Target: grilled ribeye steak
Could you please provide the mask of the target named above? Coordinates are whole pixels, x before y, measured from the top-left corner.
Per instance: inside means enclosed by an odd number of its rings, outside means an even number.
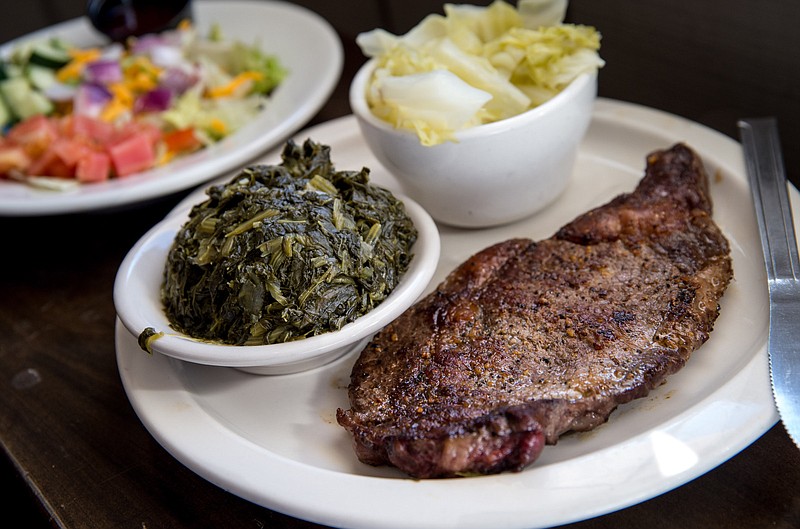
[[[617,406],[643,396],[684,365],[692,352],[707,340],[719,313],[718,302],[733,275],[728,242],[711,218],[712,206],[702,162],[690,148],[680,143],[670,149],[649,154],[645,176],[634,191],[580,216],[540,243],[525,239],[507,240],[481,251],[454,270],[437,288],[372,338],[353,367],[349,389],[350,410],[337,410],[338,422],[353,435],[355,453],[364,463],[394,465],[412,476],[422,478],[520,470],[537,458],[545,444],[553,444],[565,432],[589,430],[605,422]]]

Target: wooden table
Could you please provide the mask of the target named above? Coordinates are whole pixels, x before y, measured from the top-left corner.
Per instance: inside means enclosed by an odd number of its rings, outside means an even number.
[[[149,435],[130,406],[119,377],[115,357],[112,285],[121,260],[137,239],[175,205],[184,192],[120,211],[37,218],[0,218],[0,425],[2,448],[3,524],[21,519],[20,527],[58,527],[71,529],[148,528],[307,528],[319,526],[262,508],[224,491],[193,473],[170,455]],[[800,527],[800,453],[779,424],[731,460],[678,489],[622,511],[572,525],[575,529],[636,527],[698,529],[710,528]],[[647,103],[714,126],[723,114],[712,111],[720,97],[711,84],[721,80],[697,78],[698,65],[689,61],[692,89],[675,84],[656,95],[632,89],[637,54],[622,49],[627,36],[636,39],[647,32],[625,24],[648,18],[631,3],[574,1],[571,15],[603,27],[609,65],[609,75],[601,84],[601,95]],[[346,94],[350,78],[362,59],[350,36],[343,35],[347,56],[344,74],[332,98],[310,124],[320,123],[349,113]],[[642,47],[639,61],[652,62],[659,37],[655,33]],[[673,72],[660,74],[665,80],[686,72],[687,65],[666,64]],[[745,104],[733,111],[762,112],[771,108]],[[786,119],[797,118],[797,104],[778,116]],[[735,126],[728,122],[716,127],[726,134],[735,134]],[[794,155],[789,171],[798,174]],[[619,8],[613,18],[605,11]]]

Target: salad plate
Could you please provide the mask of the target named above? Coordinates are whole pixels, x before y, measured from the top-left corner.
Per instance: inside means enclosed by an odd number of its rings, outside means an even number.
[[[100,183],[81,185],[67,191],[51,191],[8,180],[0,180],[0,215],[15,216],[33,216],[113,209],[186,190],[246,164],[278,144],[305,125],[326,102],[339,80],[343,65],[343,51],[341,41],[333,28],[322,18],[308,9],[290,3],[274,1],[219,0],[211,1],[197,0],[193,5],[194,24],[201,35],[206,35],[213,25],[218,25],[224,38],[259,45],[263,52],[275,56],[288,71],[286,78],[266,100],[264,109],[240,129],[213,145],[154,169]],[[93,28],[85,16],[44,29],[3,45],[0,49],[0,55],[5,56],[24,42],[57,36],[79,47],[105,45],[108,40]]]
[[[601,98],[597,101],[589,130],[581,145],[571,184],[557,202],[528,219],[492,229],[474,230],[440,226],[441,258],[427,292],[467,257],[493,243],[513,237],[546,238],[577,215],[635,187],[644,172],[646,154],[685,141],[702,156],[710,175],[715,219],[731,243],[735,278],[721,301],[721,313],[708,342],[695,352],[685,367],[647,397],[619,407],[607,423],[590,432],[564,436],[527,469],[517,473],[442,480],[413,480],[392,468],[363,465],[356,459],[348,433],[335,422],[336,408],[346,408],[350,370],[358,353],[346,355],[324,366],[302,373],[278,376],[255,376],[233,369],[198,365],[159,355],[146,355],[121,323],[116,328],[117,363],[125,391],[143,425],[170,454],[201,477],[255,504],[316,523],[346,528],[531,528],[550,527],[595,517],[639,503],[680,486],[718,466],[749,445],[778,421],[770,388],[766,349],[768,304],[760,245],[740,145],[722,134],[676,116],[640,106]],[[399,183],[371,155],[352,115],[305,130],[294,137],[299,141],[309,138],[330,145],[332,161],[340,168],[371,167],[372,182],[402,193]],[[800,207],[800,194],[792,187],[793,207]],[[275,164],[280,153],[274,151],[262,160]],[[202,200],[197,190],[185,202]]]

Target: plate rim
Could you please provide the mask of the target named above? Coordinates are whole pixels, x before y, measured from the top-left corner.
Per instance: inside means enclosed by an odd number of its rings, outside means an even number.
[[[229,468],[217,461],[210,462],[197,455],[204,447],[188,447],[166,434],[145,398],[137,392],[125,346],[126,332],[117,325],[117,358],[124,387],[140,419],[156,440],[176,458],[199,475],[229,491],[257,504],[293,516],[318,523],[343,527],[387,529],[414,526],[440,529],[455,526],[467,528],[495,527],[501,522],[496,518],[489,520],[478,517],[456,519],[451,515],[433,519],[425,517],[426,509],[411,509],[403,495],[410,492],[415,507],[441,499],[443,484],[451,488],[445,493],[463,498],[480,498],[486,483],[499,483],[503,488],[523,473],[454,480],[421,481],[379,478],[344,473],[308,465],[282,456],[242,439],[230,430],[217,428],[220,440],[243,444],[245,450],[268,460],[265,464],[285,470],[280,474],[283,491],[266,498],[264,490],[255,490],[251,468],[232,478]],[[545,527],[583,520],[626,508],[674,489],[718,466],[748,446],[778,421],[768,384],[766,341],[731,379],[699,402],[658,427],[658,431],[679,432],[681,427],[698,420],[697,411],[717,398],[724,389],[724,394],[751,391],[750,399],[769,411],[747,425],[745,435],[724,444],[714,456],[686,471],[677,473],[659,483],[616,498],[612,504],[597,504],[567,513],[534,514],[514,505],[501,524],[507,527]],[[599,98],[592,119],[608,120],[662,136],[666,134],[656,123],[655,117],[673,124],[680,132],[668,131],[671,136],[679,135],[689,143],[710,142],[716,154],[708,159],[738,176],[743,174],[740,147],[737,142],[712,129],[666,112],[631,103]],[[404,519],[387,519],[376,506],[360,497],[355,503],[360,509],[354,510],[354,503],[343,504],[341,495],[365,482],[374,488],[387,488],[399,493],[390,501],[403,503]],[[180,363],[161,359],[172,367],[157,374],[161,382],[176,384],[175,389],[181,399],[191,402],[193,397],[180,380]],[[336,499],[325,498],[322,503],[303,501],[301,492],[311,482],[320,487],[334,486],[344,492],[330,492]],[[345,116],[311,128],[305,133],[312,134],[324,126],[336,130],[356,126],[354,116]],[[750,388],[753,377],[766,377],[766,387]],[[647,443],[649,439],[650,431],[638,435],[630,442]],[[548,476],[554,471],[545,467],[543,473]],[[618,447],[610,446],[601,451],[613,451]],[[576,459],[596,456],[594,452]],[[797,190],[791,192],[799,200]]]

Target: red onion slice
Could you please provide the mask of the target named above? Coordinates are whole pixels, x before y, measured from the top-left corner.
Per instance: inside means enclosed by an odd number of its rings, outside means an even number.
[[[160,112],[169,109],[172,101],[172,93],[169,89],[163,88],[157,88],[139,96],[134,103],[134,113],[145,112]]]
[[[84,83],[77,88],[73,102],[73,112],[77,115],[84,115],[92,117],[98,117],[107,103],[111,100],[113,96],[104,86],[90,83]]]
[[[106,85],[112,83],[122,81],[122,70],[118,61],[101,59],[93,62],[86,65],[84,72],[84,78],[90,83]]]

